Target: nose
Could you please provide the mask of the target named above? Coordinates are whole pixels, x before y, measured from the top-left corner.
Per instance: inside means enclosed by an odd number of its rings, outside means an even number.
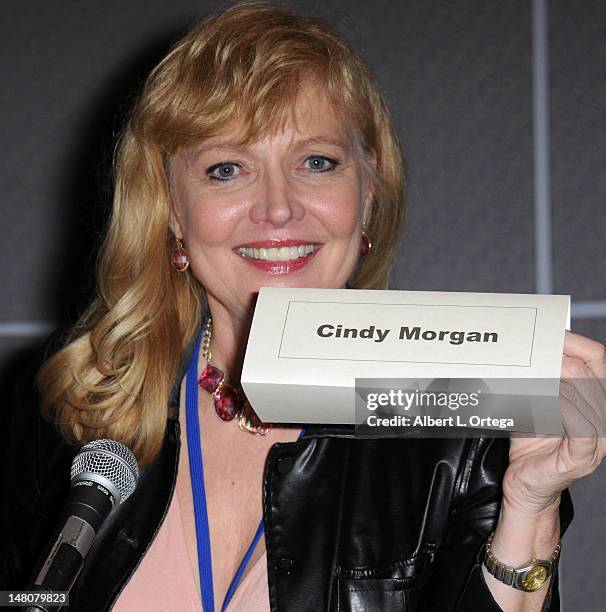
[[[293,220],[298,221],[304,217],[305,209],[303,204],[298,197],[284,172],[275,170],[267,173],[259,182],[254,204],[249,212],[253,222],[258,223],[266,222],[277,228],[283,227]]]

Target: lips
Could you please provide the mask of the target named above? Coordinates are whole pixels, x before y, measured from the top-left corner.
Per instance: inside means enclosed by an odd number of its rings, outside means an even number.
[[[280,261],[290,261],[305,257],[314,252],[316,248],[314,244],[305,244],[297,246],[286,246],[265,248],[261,247],[242,247],[238,249],[238,254],[243,257],[275,262]]]
[[[268,241],[260,241],[248,243],[234,249],[235,253],[248,263],[265,272],[272,274],[285,274],[301,269],[311,260],[322,245],[317,243],[295,240],[272,240]]]

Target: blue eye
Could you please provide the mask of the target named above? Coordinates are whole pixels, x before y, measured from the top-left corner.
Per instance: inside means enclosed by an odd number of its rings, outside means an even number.
[[[214,180],[227,181],[238,175],[241,168],[240,164],[233,162],[221,162],[208,168],[205,172],[210,178]]]
[[[339,163],[338,160],[333,159],[326,156],[320,155],[314,155],[306,158],[305,163],[310,163],[306,167],[313,172],[324,172],[331,171],[335,169]]]

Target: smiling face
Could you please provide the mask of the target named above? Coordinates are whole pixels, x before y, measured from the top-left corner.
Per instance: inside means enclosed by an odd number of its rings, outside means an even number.
[[[206,291],[211,313],[222,307],[233,317],[246,317],[254,296],[262,286],[339,288],[344,286],[356,263],[359,253],[362,222],[372,196],[363,169],[361,148],[325,97],[317,88],[309,85],[302,88],[294,110],[295,120],[287,122],[283,130],[243,146],[237,144],[240,134],[234,131],[206,140],[198,146],[180,152],[171,159],[171,187],[174,208],[171,217],[171,227],[176,236],[182,239],[189,256],[191,269]]]

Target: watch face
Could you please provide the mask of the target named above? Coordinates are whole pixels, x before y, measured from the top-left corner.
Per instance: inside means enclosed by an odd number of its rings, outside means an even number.
[[[549,575],[546,567],[542,565],[537,565],[526,572],[523,576],[521,582],[522,587],[527,591],[534,591],[540,588],[545,582]]]

